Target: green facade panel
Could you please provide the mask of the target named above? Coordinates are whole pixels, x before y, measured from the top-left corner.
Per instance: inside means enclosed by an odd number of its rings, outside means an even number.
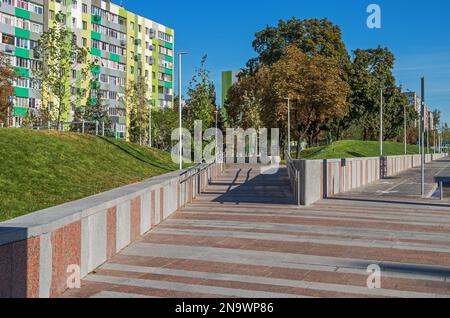
[[[92,15],[91,21],[94,23],[99,24],[101,24],[102,20],[102,17],[99,15]]]
[[[164,84],[165,88],[173,88],[173,86],[172,82],[165,82]]]
[[[19,28],[15,28],[15,36],[27,39],[30,39],[30,31]]]
[[[30,71],[28,69],[17,67],[17,74],[22,77],[28,77],[26,78],[30,77]]]
[[[28,113],[28,109],[27,107],[23,107],[15,106],[14,109],[14,116],[25,117],[26,117]]]
[[[165,68],[165,73],[171,75],[173,75],[173,70],[168,68]]]
[[[168,42],[163,42],[163,44],[166,48],[173,49],[173,44]]]
[[[15,87],[15,95],[18,97],[28,98],[29,96],[29,89],[25,88],[17,87]]]
[[[24,58],[30,58],[30,52],[29,50],[16,47],[15,50],[15,56],[21,57]]]
[[[91,31],[91,38],[99,41],[101,40],[101,34],[93,31]]]
[[[96,56],[101,57],[101,52],[100,50],[95,48],[91,48],[91,55],[92,55]]]
[[[15,10],[15,14],[16,16],[24,19],[28,19],[29,21],[30,17],[30,12],[26,10],[19,8],[16,7]]]
[[[173,62],[173,57],[166,55],[165,58],[166,61]]]
[[[119,62],[120,60],[120,56],[118,54],[110,53],[110,58],[112,61]]]

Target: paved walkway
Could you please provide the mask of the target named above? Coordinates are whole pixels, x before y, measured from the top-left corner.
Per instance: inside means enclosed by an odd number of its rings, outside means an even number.
[[[274,176],[260,174],[257,167],[235,166],[227,170],[206,192],[187,208],[179,212],[149,233],[140,241],[133,244],[84,280],[82,289],[67,292],[64,297],[261,297],[266,298],[289,297],[450,297],[450,208],[444,205],[424,206],[408,203],[386,203],[340,198],[320,202],[311,207],[298,209],[293,203],[285,170]],[[367,289],[367,268],[370,264],[379,264],[382,268],[382,289]]]
[[[344,194],[342,196],[363,197],[371,197],[387,199],[403,198],[414,199],[414,198],[422,200],[421,195],[421,168],[418,167],[399,174],[393,177],[378,181],[366,186]],[[450,158],[446,158],[444,159],[427,164],[425,168],[425,197],[429,199],[439,199],[438,185],[434,182],[434,177],[444,171],[450,172]],[[450,201],[450,188],[446,187],[444,190],[444,197],[448,203]]]

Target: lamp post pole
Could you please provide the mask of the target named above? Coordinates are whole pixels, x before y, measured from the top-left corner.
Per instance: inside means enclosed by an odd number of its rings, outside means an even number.
[[[422,198],[425,194],[425,135],[424,131],[425,127],[425,79],[426,78],[422,77],[421,82],[421,92],[422,96],[421,107],[421,123],[420,127],[421,145],[421,192]]]
[[[218,114],[219,112],[217,108],[215,111],[215,132],[216,148],[216,160],[219,153],[218,145],[219,147],[218,140]]]
[[[288,151],[289,157],[291,154],[291,126],[290,109],[290,98],[285,98],[286,101],[287,99],[288,113]]]
[[[182,83],[182,55],[186,55],[188,53],[184,52],[179,52],[178,55],[179,62],[178,77],[178,84],[179,110],[178,108],[179,116],[179,169],[181,170],[183,169],[182,150],[183,146],[182,135],[182,91],[181,87]]]
[[[407,114],[406,109],[406,105],[404,105],[404,152],[406,156],[407,154],[407,117],[406,119]]]
[[[383,154],[383,89],[381,89],[380,98],[380,155],[382,158]]]

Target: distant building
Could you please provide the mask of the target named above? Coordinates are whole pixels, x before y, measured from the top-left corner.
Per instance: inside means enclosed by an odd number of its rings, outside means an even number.
[[[234,71],[226,71],[222,72],[222,102],[221,106],[224,106],[226,100],[228,96],[229,89],[230,89],[232,85],[238,81],[238,75],[240,72],[240,70],[236,70]]]
[[[409,106],[414,107],[415,111],[416,111],[420,119],[421,113],[421,104],[422,100],[420,96],[415,92],[405,92],[404,95],[406,96],[408,100]],[[425,129],[430,129],[428,128],[433,127],[434,122],[433,124],[432,112],[429,111],[429,109],[428,105],[425,105],[425,109],[424,114]],[[418,127],[418,123],[416,123],[415,127]]]

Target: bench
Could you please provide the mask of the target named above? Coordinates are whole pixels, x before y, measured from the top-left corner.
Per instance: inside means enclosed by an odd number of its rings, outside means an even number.
[[[434,181],[439,185],[440,191],[440,200],[443,200],[444,198],[444,191],[443,193],[444,184],[450,184],[450,172],[445,175],[440,174],[442,175],[435,176]]]

